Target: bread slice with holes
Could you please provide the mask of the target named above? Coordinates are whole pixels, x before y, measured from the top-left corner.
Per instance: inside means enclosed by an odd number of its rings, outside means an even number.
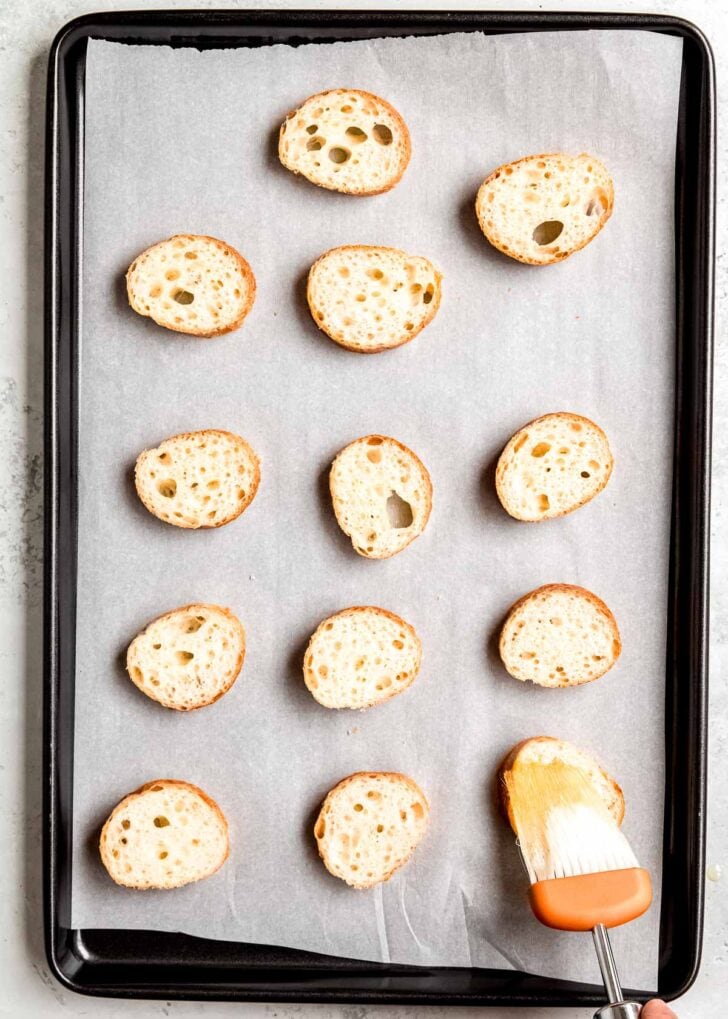
[[[260,480],[260,467],[258,457],[245,439],[227,431],[210,429],[173,436],[163,441],[158,447],[143,451],[137,459],[135,471],[136,490],[143,504],[153,515],[166,522],[182,528],[209,528],[223,526],[241,515],[254,499]]]
[[[358,606],[345,609],[324,620],[312,635],[304,656],[304,680],[313,697],[325,707],[337,709],[365,709],[388,700],[407,689],[414,681],[419,671],[421,659],[421,642],[414,628],[394,613],[375,606]]]
[[[429,821],[429,805],[424,793],[412,779],[402,774],[390,772],[362,772],[351,775],[333,788],[325,799],[315,824],[314,831],[320,856],[330,873],[355,888],[364,889],[386,881],[407,862],[424,836]]]
[[[605,674],[616,662],[621,652],[620,632],[614,616],[606,604],[594,594],[581,587],[565,584],[549,584],[530,592],[512,606],[502,629],[499,646],[501,658],[509,674],[520,681],[530,681],[542,687],[570,687],[593,681]]]
[[[516,834],[516,827],[505,780],[505,775],[521,765],[542,764],[546,766],[553,762],[558,762],[580,771],[603,800],[616,824],[621,826],[625,812],[625,803],[623,793],[616,781],[585,751],[565,740],[547,736],[537,736],[520,742],[511,749],[498,770],[497,784],[500,807]]]
[[[432,501],[432,485],[428,471],[412,450],[391,437],[373,434],[359,438],[344,448],[333,461],[329,478],[333,506],[338,524],[351,541],[356,552],[365,557],[379,559],[391,557],[404,549],[423,532],[430,516]]]
[[[561,261],[587,245],[601,230],[611,215],[614,202],[613,181],[605,166],[595,156],[584,153],[574,157],[560,152],[526,157],[497,168],[481,185],[476,198],[476,213],[481,229],[491,244],[509,257],[530,265],[545,265]]]
[[[522,428],[509,440],[498,461],[495,478],[497,494],[505,510],[513,517],[522,521],[541,521],[571,513],[588,502],[604,489],[612,473],[613,458],[606,435],[600,427],[587,418],[569,412],[557,412],[537,418]]]
[[[227,859],[229,852],[228,824],[223,812],[215,801],[195,785],[175,779],[158,779],[143,786],[123,799],[113,810],[103,826],[100,838],[100,852],[103,865],[117,884],[136,889],[173,889],[205,878],[216,872]]]
[[[350,245],[332,249],[321,256],[313,265],[308,275],[307,300],[314,320],[321,330],[338,344],[352,351],[363,353],[376,353],[403,345],[415,337],[434,317],[439,307],[441,294],[441,275],[426,258],[409,255],[395,248],[360,245]]]
[[[245,654],[245,631],[237,617],[227,609],[213,604],[195,603],[170,611],[151,622],[131,643],[127,652],[126,667],[130,678],[144,694],[166,707],[181,711],[192,710],[214,703],[230,689],[242,668]]]
[[[256,282],[252,270],[243,256],[226,242],[204,235],[179,234],[151,246],[134,259],[126,275],[128,301],[135,311],[167,329],[203,338],[210,338],[238,329],[252,307],[255,298]]]
[[[388,191],[399,182],[409,162],[411,150],[410,136],[405,122],[397,110],[384,99],[365,91],[339,88],[313,95],[288,114],[279,131],[279,158],[286,168],[323,188],[353,195],[374,195]]]

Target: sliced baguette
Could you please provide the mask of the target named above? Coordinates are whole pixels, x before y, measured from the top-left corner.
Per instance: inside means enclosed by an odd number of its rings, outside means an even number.
[[[606,673],[616,662],[621,652],[621,640],[616,620],[607,605],[591,592],[581,587],[564,584],[550,584],[539,588],[524,596],[512,606],[501,632],[499,648],[502,660],[509,674],[520,681],[530,681],[542,687],[570,687],[593,681]]]
[[[388,700],[407,689],[415,681],[421,663],[421,642],[414,628],[398,616],[384,609],[372,606],[358,606],[345,609],[323,621],[312,635],[304,657],[304,680],[313,697],[325,707],[337,709],[364,709]]]
[[[117,884],[136,889],[168,889],[180,887],[209,876],[221,867],[229,853],[228,825],[225,817],[217,803],[196,786],[180,780],[160,779],[146,784],[126,797],[114,808],[103,827],[100,838],[100,853],[103,864],[111,877]]]
[[[423,532],[430,515],[432,500],[432,484],[426,468],[413,452],[395,439],[380,435],[368,435],[356,440],[344,448],[333,461],[329,479],[334,511],[339,527],[350,537],[355,551],[365,557],[379,559],[391,557],[401,551]]]
[[[128,300],[132,308],[141,315],[150,317],[159,325],[171,330],[203,338],[213,337],[238,329],[253,305],[256,289],[255,277],[249,265],[240,253],[225,242],[209,236],[181,234],[155,244],[144,251],[133,261],[126,275]]]
[[[402,774],[387,772],[364,772],[351,775],[333,788],[325,799],[313,829],[320,855],[328,871],[354,888],[364,889],[386,881],[408,861],[425,833],[429,817],[429,804],[423,792],[413,780]]]
[[[551,264],[565,259],[588,244],[600,231],[611,215],[614,201],[613,182],[604,165],[595,157],[585,153],[575,156],[554,153],[529,156],[498,168],[482,183],[476,199],[476,212],[481,229],[491,244],[509,257],[531,265]]]
[[[605,432],[591,420],[572,413],[559,412],[545,415],[527,424],[510,439],[499,458],[496,470],[496,490],[504,509],[514,518],[524,521],[540,521],[571,513],[595,497],[606,485],[613,470],[613,458]]]
[[[624,817],[625,803],[622,790],[613,778],[585,751],[568,741],[546,736],[537,736],[523,741],[514,746],[502,763],[498,771],[498,780],[497,784],[500,806],[512,829],[516,832],[515,822],[505,781],[505,775],[521,764],[540,764],[547,765],[554,761],[561,762],[582,772],[602,799],[617,825],[621,825]]]
[[[360,245],[350,245],[332,249],[321,256],[313,265],[308,275],[307,298],[312,315],[319,328],[338,344],[352,351],[363,353],[375,353],[400,346],[410,341],[433,319],[439,307],[441,294],[441,275],[426,258],[409,255],[395,248]]]
[[[408,129],[401,115],[385,100],[368,92],[352,89],[335,89],[311,96],[299,107],[288,114],[280,129],[278,150],[281,163],[294,173],[302,175],[320,187],[353,195],[373,195],[385,192],[394,187],[402,177],[410,158],[411,144]]]
[[[157,448],[143,451],[137,459],[135,473],[136,490],[145,507],[161,520],[182,528],[210,528],[223,526],[238,517],[249,506],[256,494],[260,479],[259,459],[245,439],[226,431],[209,429],[202,431],[180,434],[164,440]]]
[[[131,643],[127,651],[126,668],[131,679],[142,692],[165,707],[181,711],[192,710],[214,703],[230,689],[242,668],[245,652],[245,631],[239,620],[228,609],[205,603],[194,603],[171,611],[152,621]]]

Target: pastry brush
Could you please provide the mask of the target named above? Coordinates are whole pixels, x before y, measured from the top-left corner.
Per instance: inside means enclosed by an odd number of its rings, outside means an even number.
[[[591,931],[609,1003],[595,1013],[595,1019],[633,1019],[640,1014],[640,1004],[623,999],[607,929],[633,920],[647,910],[652,898],[650,876],[638,863],[628,842],[610,813],[603,798],[583,770],[558,761],[548,763],[528,762],[518,764],[503,775],[522,858],[531,881],[530,904],[537,919],[548,927],[569,931]]]

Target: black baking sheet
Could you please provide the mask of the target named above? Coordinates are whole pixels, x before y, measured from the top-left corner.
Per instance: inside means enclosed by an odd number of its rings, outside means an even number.
[[[138,953],[140,934],[87,932],[62,935],[63,894],[68,895],[67,869],[57,866],[70,834],[71,709],[73,668],[75,473],[75,359],[77,331],[82,162],[80,119],[83,97],[83,53],[88,36],[125,41],[227,46],[239,44],[313,40],[482,28],[487,31],[595,27],[592,18],[551,19],[535,16],[471,15],[253,14],[240,15],[124,15],[85,20],[71,28],[56,46],[50,85],[68,85],[63,103],[52,93],[50,165],[55,206],[50,206],[49,399],[49,464],[57,469],[49,479],[49,674],[49,727],[62,741],[51,745],[49,911],[54,961],[61,942],[69,949],[65,963],[82,954],[87,977],[80,988],[102,993],[142,993],[132,985],[155,958],[170,974],[144,974],[145,994],[307,999],[508,1002],[523,1000],[546,1002],[590,1000],[587,990],[505,972],[372,966],[275,949],[210,942],[178,935],[148,935],[156,950],[140,952],[145,961],[130,980],[101,968],[123,966],[125,935]],[[710,331],[712,96],[709,53],[698,37],[671,19],[599,18],[598,26],[672,29],[686,41],[677,174],[678,391],[671,583],[671,623],[681,623],[679,645],[671,625],[668,651],[667,765],[668,769],[660,981],[662,993],[671,993],[687,980],[698,951],[701,905],[701,813],[704,709],[705,543]],[[221,982],[180,963],[183,956],[209,967],[233,965],[256,977],[255,983],[238,975]],[[679,816],[673,809],[677,780],[691,782]],[[700,145],[690,145],[689,131],[708,131]],[[684,768],[686,752],[696,753],[696,768]],[[302,978],[296,990],[289,983],[296,969]],[[336,973],[336,988],[327,993],[327,979]],[[681,867],[679,880],[669,880],[673,866]],[[679,742],[673,742],[673,726],[679,722]],[[69,971],[58,961],[56,968],[69,980]],[[122,987],[98,986],[109,978]],[[688,217],[685,200],[697,203]],[[674,761],[682,761],[672,782]],[[677,678],[689,676],[688,690]],[[682,891],[694,894],[681,903]]]

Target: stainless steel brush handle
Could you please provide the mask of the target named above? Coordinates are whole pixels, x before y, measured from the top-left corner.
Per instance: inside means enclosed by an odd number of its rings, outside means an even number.
[[[594,1019],[637,1019],[642,1007],[636,1002],[623,1000],[619,978],[606,927],[600,924],[593,929],[593,937],[598,960],[609,1003],[598,1010],[594,1015]]]

